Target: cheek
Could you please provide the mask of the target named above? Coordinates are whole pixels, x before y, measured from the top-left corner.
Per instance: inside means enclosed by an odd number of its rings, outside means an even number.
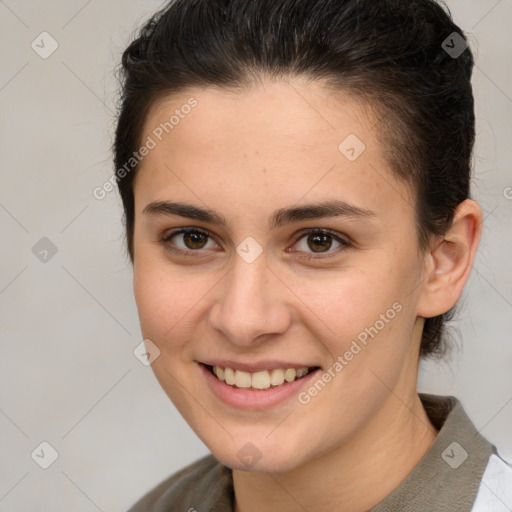
[[[413,301],[413,297],[410,293],[415,278],[414,265],[405,262],[401,265],[391,257],[387,261],[381,256],[359,268],[347,268],[342,272],[318,279],[302,279],[295,281],[295,291],[310,312],[305,318],[309,318],[310,327],[328,348],[332,356],[344,355],[348,351],[358,354],[357,359],[369,363],[369,358],[389,360],[392,354],[406,354],[415,317]],[[349,358],[356,359],[355,355],[347,354]]]
[[[385,312],[397,300],[399,293],[395,281],[384,279],[376,280],[376,276],[372,273],[361,270],[349,269],[336,275],[326,276],[323,280],[313,279],[307,279],[297,282],[296,293],[306,305],[310,307],[317,317],[326,327],[330,327],[331,334],[341,335],[352,334],[377,320],[380,314]]]
[[[140,258],[134,266],[133,285],[140,325],[143,337],[152,341],[161,350],[161,356],[152,365],[155,374],[159,380],[170,378],[164,369],[185,375],[187,371],[183,363],[190,364],[198,344],[209,335],[207,323],[211,306],[211,296],[223,275],[213,272],[195,272],[171,265],[159,256],[147,255],[147,258]],[[176,384],[171,380],[163,387],[171,389]]]
[[[160,344],[172,339],[175,332],[183,329],[200,305],[200,300],[204,292],[200,287],[194,285],[194,280],[172,272],[163,265],[155,261],[145,261],[141,258],[134,266],[134,276],[133,287],[142,331],[144,336]]]

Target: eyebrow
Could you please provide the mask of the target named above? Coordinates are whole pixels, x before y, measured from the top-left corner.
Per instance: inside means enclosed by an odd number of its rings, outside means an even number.
[[[371,210],[353,205],[340,200],[330,200],[324,202],[309,204],[303,206],[279,209],[274,212],[269,221],[269,228],[274,229],[295,222],[333,217],[362,218],[362,219],[376,217],[376,213]],[[222,226],[228,228],[225,217],[221,214],[212,209],[195,206],[187,203],[164,201],[157,201],[149,203],[144,209],[142,213],[157,216],[179,216]]]

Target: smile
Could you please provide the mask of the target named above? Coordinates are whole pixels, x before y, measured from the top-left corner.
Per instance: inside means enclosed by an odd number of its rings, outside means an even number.
[[[311,371],[315,370],[316,367],[310,368],[306,367],[296,368],[279,368],[254,372],[248,372],[227,367],[213,366],[206,365],[210,372],[217,377],[217,379],[229,385],[237,388],[255,390],[265,390],[283,385],[285,382],[290,383],[305,376]]]

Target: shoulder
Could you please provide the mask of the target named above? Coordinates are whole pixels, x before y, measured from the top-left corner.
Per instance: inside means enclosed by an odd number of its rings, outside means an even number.
[[[213,455],[209,454],[176,472],[161,482],[147,493],[132,506],[128,512],[171,512],[175,511],[185,512],[190,509],[195,510],[208,509],[222,499],[229,504],[232,481],[231,473],[229,469],[218,461]]]
[[[480,484],[477,496],[471,512],[509,512],[512,508],[512,466],[506,461],[496,454],[492,454],[489,459]]]

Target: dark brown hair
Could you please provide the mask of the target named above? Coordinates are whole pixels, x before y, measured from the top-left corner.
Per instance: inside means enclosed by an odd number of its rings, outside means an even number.
[[[447,8],[431,0],[174,0],[153,16],[123,53],[121,73],[121,99],[114,146],[115,169],[122,169],[141,145],[142,130],[150,108],[159,98],[197,86],[217,86],[235,90],[257,84],[260,77],[285,78],[301,77],[321,81],[329,88],[361,98],[383,119],[375,128],[386,157],[395,175],[414,190],[419,248],[426,249],[433,235],[442,235],[450,225],[457,206],[469,197],[471,160],[475,130],[473,95],[470,81],[474,62],[464,34],[453,22]],[[442,315],[426,319],[422,337],[421,356],[441,356],[445,352],[444,327],[454,314],[454,308]],[[117,181],[124,208],[127,251],[133,263],[134,198],[132,185],[137,169],[135,164],[131,172],[118,173]]]

